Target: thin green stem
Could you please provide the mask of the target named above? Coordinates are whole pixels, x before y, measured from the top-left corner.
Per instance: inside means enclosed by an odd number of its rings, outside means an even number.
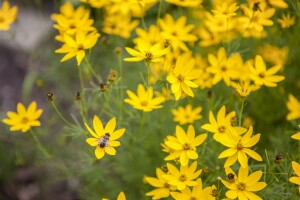
[[[149,89],[150,85],[150,78],[151,74],[150,63],[146,61],[147,71],[147,77],[148,75],[147,82],[147,86]]]
[[[51,101],[51,103],[53,107],[56,112],[60,117],[67,125],[72,126],[72,125],[62,114],[56,106],[57,105],[53,102],[55,101]]]
[[[241,126],[242,122],[242,117],[243,113],[244,105],[245,100],[243,99],[242,99],[240,112],[239,115],[239,126]]]
[[[80,82],[81,91],[82,95],[80,106],[80,108],[81,112],[80,112],[83,122],[86,122],[85,117],[85,110],[84,95],[85,97],[84,90],[85,92],[84,87],[84,82],[83,77],[82,70],[80,66],[78,66],[78,70]]]
[[[102,79],[101,75],[97,75],[97,74],[92,67],[88,59],[85,57],[85,61],[88,67],[88,68],[93,75],[97,80],[100,84],[101,83],[103,79]]]
[[[50,159],[51,157],[47,150],[46,150],[40,142],[38,138],[36,136],[32,129],[30,129],[30,132],[39,149],[44,155],[47,159]]]
[[[159,18],[160,19],[161,12],[162,8],[162,4],[163,2],[164,1],[160,0],[159,5],[158,11],[157,20],[157,22]]]
[[[121,53],[117,54],[118,58],[119,71],[121,78],[121,87],[119,87],[120,102],[119,105],[120,119],[122,122],[123,118],[123,102],[124,96],[123,92],[124,84],[124,79],[123,68],[121,54],[119,54]]]

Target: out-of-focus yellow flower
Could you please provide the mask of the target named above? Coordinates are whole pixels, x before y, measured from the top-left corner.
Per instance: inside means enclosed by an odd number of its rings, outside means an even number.
[[[193,29],[195,25],[189,24],[191,25],[186,25],[187,17],[183,16],[181,16],[178,20],[174,21],[173,17],[171,15],[167,14],[164,19],[158,19],[158,23],[161,29],[161,33],[163,38],[169,40],[173,49],[176,51],[176,50],[180,49],[184,51],[188,51],[188,47],[186,46],[184,42],[193,42],[197,40],[197,38],[194,34],[190,33]]]
[[[157,91],[155,91],[155,96],[158,97],[163,97],[165,101],[170,100],[171,98],[171,93],[170,89],[166,88],[167,87],[162,87],[162,91],[161,92]]]
[[[229,2],[224,2],[220,5],[216,5],[216,9],[211,11],[215,14],[216,17],[221,17],[227,19],[229,18],[237,15],[236,11],[238,10],[239,6],[238,7],[236,2],[235,2],[231,4],[227,3]]]
[[[202,107],[196,107],[194,110],[190,104],[188,104],[185,108],[180,106],[178,109],[172,109],[172,113],[174,117],[173,121],[175,122],[179,122],[180,125],[188,124],[186,123],[192,124],[197,120],[202,118],[202,115],[200,115],[201,110],[202,112]]]
[[[240,83],[232,82],[231,81],[231,85],[236,91],[240,96],[242,98],[246,98],[250,93],[259,89],[261,87],[258,85],[252,85],[250,81],[241,81]]]
[[[199,7],[202,2],[202,0],[164,0],[168,3],[173,4],[177,6],[184,7],[190,7],[192,8]]]
[[[137,45],[137,49],[139,50],[135,50],[131,48],[127,47],[125,47],[126,51],[132,56],[134,56],[135,57],[125,58],[124,61],[131,62],[137,62],[143,60],[144,60],[147,62],[160,62],[163,60],[163,56],[167,54],[170,50],[170,47],[164,48],[162,48],[161,44],[158,43],[154,45],[150,45],[148,42],[142,41],[140,40],[138,44]]]
[[[126,200],[126,196],[125,196],[124,192],[120,192],[117,198],[117,200]]]
[[[93,137],[91,138],[87,138],[86,141],[90,146],[96,147],[95,151],[95,155],[97,159],[101,159],[105,154],[106,153],[110,155],[116,155],[116,151],[114,147],[120,146],[120,142],[115,140],[121,138],[125,131],[125,128],[120,128],[122,129],[115,130],[116,126],[116,118],[113,118],[109,120],[104,129],[102,122],[97,116],[94,116],[93,121],[94,132],[85,122],[85,124],[86,128]]]
[[[300,140],[300,132],[298,132],[294,134],[290,137],[297,140]]]
[[[242,126],[248,129],[249,128],[251,127],[249,126],[253,126],[255,122],[254,121],[251,117],[247,116],[245,117],[244,118],[242,124]]]
[[[171,88],[172,92],[175,96],[175,100],[177,100],[183,95],[181,94],[186,94],[189,96],[194,97],[194,94],[191,88],[196,88],[199,86],[194,82],[195,78],[196,80],[201,74],[200,70],[194,69],[195,64],[195,60],[186,56],[179,56],[174,67],[173,68],[172,72],[167,77],[167,81],[171,84]]]
[[[176,186],[170,186],[167,182],[167,181],[163,176],[167,173],[164,173],[162,169],[158,168],[156,168],[156,174],[157,178],[155,177],[145,177],[146,182],[150,184],[152,186],[156,188],[156,189],[146,193],[146,196],[152,196],[152,199],[160,199],[164,198],[169,197],[171,189],[172,190],[176,190]]]
[[[85,50],[90,49],[95,45],[97,41],[100,36],[100,34],[96,32],[87,33],[85,32],[76,32],[74,38],[73,38],[66,34],[64,36],[64,42],[63,46],[55,51],[55,53],[66,53],[66,55],[61,59],[61,63],[72,58],[76,56],[77,64],[79,66],[85,56]]]
[[[292,161],[292,167],[294,171],[297,176],[290,177],[289,180],[291,182],[295,184],[299,185],[299,194],[300,192],[300,164],[294,161]]]
[[[167,183],[173,186],[176,186],[178,190],[182,190],[186,188],[188,186],[195,186],[197,185],[197,181],[194,180],[197,179],[201,173],[202,171],[201,169],[197,171],[196,172],[197,166],[197,162],[195,161],[189,166],[180,166],[180,170],[179,170],[173,165],[169,163],[167,163],[167,167],[169,171],[169,174],[163,175],[163,179],[164,177],[167,181]]]
[[[241,138],[241,136],[237,134],[233,128],[229,128],[229,131],[227,135],[219,139],[219,142],[225,146],[229,148],[228,149],[223,151],[219,156],[219,159],[228,157],[227,158],[226,162],[224,163],[224,167],[228,167],[232,165],[238,160],[241,166],[241,167],[245,168],[248,167],[248,159],[247,155],[258,161],[262,161],[262,157],[257,153],[249,148],[252,147],[259,142],[260,136],[260,134],[256,134],[256,135],[252,137],[253,129],[251,125],[249,129]]]
[[[286,104],[287,108],[288,108],[289,112],[286,118],[288,120],[292,120],[300,118],[300,102],[291,94],[289,94],[288,101]]]
[[[288,8],[288,4],[283,0],[248,0],[249,4],[253,5],[254,4],[256,3],[261,4],[266,4],[272,7],[286,9],[284,8]]]
[[[258,49],[259,55],[261,55],[264,59],[264,60],[268,61],[276,65],[281,65],[282,67],[285,65],[289,51],[289,48],[287,47],[281,47],[273,46],[269,44],[267,44],[262,46]]]
[[[282,18],[277,20],[279,21],[278,22],[281,26],[281,27],[285,29],[286,28],[288,28],[294,25],[295,23],[295,17],[291,17],[290,14],[290,13],[285,14],[287,15],[283,14],[282,13]]]
[[[137,37],[133,39],[133,41],[136,45],[137,44],[141,41],[143,42],[145,41],[149,43],[150,45],[154,45],[162,41],[162,37],[161,36],[159,27],[156,25],[150,25],[150,27],[146,30],[145,30],[141,28],[136,28],[136,31]]]
[[[202,58],[200,54],[196,54],[195,57],[195,69],[199,69],[201,72],[201,74],[195,82],[198,84],[201,89],[210,88],[213,86],[213,76],[208,70],[208,66],[207,61]]]
[[[13,112],[11,111],[7,112],[7,116],[8,118],[3,119],[2,122],[10,126],[10,131],[17,131],[21,130],[23,132],[27,132],[31,127],[36,126],[41,126],[39,119],[43,111],[42,109],[37,109],[37,105],[35,101],[32,101],[26,110],[25,106],[21,103],[17,103],[17,112]]]
[[[154,88],[150,87],[146,90],[144,86],[141,84],[139,84],[137,90],[137,95],[132,92],[133,91],[128,90],[126,91],[129,97],[130,98],[127,98],[123,101],[131,105],[136,109],[141,110],[145,112],[149,112],[155,109],[161,108],[162,107],[161,103],[165,101],[166,100],[162,97],[154,97],[153,99],[153,89]]]
[[[110,2],[110,0],[79,0],[82,2],[89,4],[93,7],[96,8],[100,8],[104,7],[104,6],[109,4]]]
[[[184,130],[181,126],[176,126],[176,137],[172,136],[169,137],[167,141],[165,141],[166,146],[167,146],[174,150],[172,153],[165,158],[166,161],[179,159],[181,166],[187,166],[189,162],[189,158],[194,160],[198,158],[198,155],[196,147],[202,144],[205,140],[207,136],[207,134],[202,134],[195,137],[195,131],[193,126],[189,125],[187,132],[186,134]]]
[[[263,59],[260,55],[255,56],[254,65],[253,62],[248,62],[250,69],[250,78],[254,81],[256,85],[264,85],[268,87],[276,87],[278,82],[279,82],[285,79],[285,77],[283,76],[275,75],[281,68],[282,67],[281,65],[277,65],[269,69],[266,69],[266,65]]]
[[[198,185],[194,186],[192,189],[192,190],[188,187],[187,187],[179,193],[180,192],[171,192],[171,196],[176,200],[215,200],[215,198],[212,193],[212,191],[216,189],[215,185],[204,188],[203,189],[202,180],[200,179],[197,180]]]
[[[131,17],[130,14],[124,15],[118,14],[112,13],[114,14],[107,14],[104,18],[103,27],[102,31],[108,34],[110,34],[117,35],[123,38],[127,39],[130,37],[131,33],[131,31],[135,29],[138,26],[139,22],[140,21],[136,20],[131,21]],[[119,22],[122,21],[122,23]]]
[[[4,0],[0,9],[0,30],[6,31],[10,29],[10,25],[16,20],[18,11],[18,7],[16,6],[10,7],[10,5],[8,1],[6,0]]]
[[[232,200],[237,198],[240,200],[261,200],[263,199],[252,192],[255,192],[261,190],[267,186],[268,185],[264,182],[258,182],[261,177],[262,177],[263,173],[262,171],[256,171],[253,173],[249,175],[248,172],[249,171],[248,167],[244,168],[240,167],[239,169],[238,176],[234,173],[232,169],[226,170],[227,172],[227,176],[232,178],[232,179],[228,181],[221,179],[222,183],[230,190],[226,192],[226,197],[227,197]]]

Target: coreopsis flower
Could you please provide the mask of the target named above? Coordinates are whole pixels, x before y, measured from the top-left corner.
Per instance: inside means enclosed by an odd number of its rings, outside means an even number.
[[[279,65],[284,66],[286,62],[289,51],[289,48],[287,47],[281,47],[281,48],[277,46],[269,45],[271,44],[267,44],[262,46],[261,46],[258,51],[260,56],[262,56],[264,60],[272,63],[276,65]]]
[[[166,101],[167,101],[171,99],[171,93],[170,89],[166,88],[167,87],[162,87],[162,88],[161,92],[157,91],[155,91],[155,96],[158,97],[163,97],[165,102]]]
[[[215,198],[212,194],[212,191],[216,189],[215,185],[204,188],[203,189],[202,180],[200,179],[197,180],[198,185],[194,186],[192,189],[192,190],[188,187],[187,187],[183,190],[179,192],[171,192],[171,196],[176,200],[215,200]]]
[[[23,132],[27,132],[31,127],[36,126],[41,126],[39,119],[43,111],[42,109],[37,109],[37,105],[35,101],[34,101],[29,104],[29,105],[27,109],[25,107],[22,103],[18,103],[17,106],[17,112],[13,112],[11,111],[7,112],[7,116],[8,118],[3,119],[2,122],[10,126],[10,131],[17,131],[21,130]]]
[[[202,112],[202,107],[196,107],[194,110],[190,104],[188,104],[185,108],[180,106],[178,109],[172,109],[172,113],[174,117],[173,121],[175,122],[179,122],[180,125],[187,124],[187,123],[192,124],[197,120],[202,118],[202,115],[200,115],[201,110]]]
[[[300,118],[300,102],[291,94],[289,94],[288,101],[286,104],[287,108],[288,108],[289,112],[286,118],[288,120],[292,120]]]
[[[10,29],[10,25],[16,20],[18,11],[18,7],[16,6],[10,7],[9,1],[5,0],[4,0],[0,9],[0,30],[6,31]]]
[[[138,26],[139,22],[138,20],[131,20],[131,17],[129,13],[126,15],[121,15],[118,13],[115,13],[111,14],[106,14],[106,16],[104,18],[102,31],[108,34],[117,35],[123,38],[127,39],[130,37],[132,30],[133,30]],[[122,21],[122,23],[119,22]]]
[[[184,51],[188,51],[189,50],[187,46],[186,46],[184,42],[193,42],[197,40],[197,38],[194,34],[190,33],[193,29],[195,25],[189,24],[191,25],[186,25],[186,23],[187,17],[183,16],[181,16],[178,20],[174,21],[173,17],[171,15],[167,14],[164,19],[158,19],[158,23],[161,29],[161,33],[162,37],[169,40],[173,49],[176,51],[176,50],[180,49]]]
[[[124,134],[125,130],[125,128],[120,128],[122,129],[115,130],[116,126],[116,118],[113,118],[109,120],[107,124],[106,124],[104,128],[103,125],[100,119],[96,116],[94,116],[93,120],[93,124],[94,130],[92,130],[85,122],[85,125],[88,131],[93,137],[89,138],[86,139],[86,142],[91,146],[96,147],[95,151],[95,155],[97,159],[101,159],[105,154],[106,153],[110,155],[116,155],[116,151],[114,147],[120,146],[120,142],[116,140],[119,139]]]
[[[150,87],[147,89],[141,84],[139,84],[137,90],[137,95],[132,92],[133,91],[128,90],[126,91],[128,95],[129,98],[127,98],[123,101],[131,105],[136,109],[141,110],[145,112],[149,112],[155,109],[161,108],[162,107],[161,103],[165,101],[166,100],[162,97],[153,97],[153,89],[154,88]]]
[[[240,96],[242,98],[246,98],[250,93],[259,89],[260,87],[261,86],[251,84],[251,82],[249,81],[240,81],[240,83],[232,82],[231,81],[231,85],[236,91]]]
[[[201,173],[202,171],[201,169],[197,171],[196,172],[197,166],[197,162],[195,161],[189,166],[180,166],[180,170],[179,170],[173,165],[169,163],[167,163],[167,167],[170,173],[162,176],[167,180],[167,183],[173,186],[176,186],[178,190],[182,190],[186,188],[188,186],[195,186],[197,185],[197,181],[194,180],[197,179]]]
[[[161,36],[159,27],[156,25],[150,25],[150,27],[146,30],[145,30],[141,28],[136,28],[136,31],[137,37],[133,39],[133,41],[136,45],[137,44],[141,41],[141,42],[146,41],[148,44],[153,45],[158,43],[162,41],[162,37]]]
[[[282,14],[282,18],[280,19],[278,19],[278,23],[280,24],[283,29],[288,28],[294,25],[295,23],[295,17],[291,17],[289,12],[288,14],[287,12],[286,16],[285,14]]]
[[[300,140],[300,132],[298,132],[296,133],[291,136],[293,139]],[[300,124],[299,127],[300,129]]]
[[[164,0],[168,3],[173,4],[177,6],[183,7],[187,7],[192,8],[199,7],[203,0]]]
[[[74,57],[76,57],[78,67],[80,65],[82,61],[85,56],[85,50],[90,49],[95,45],[97,41],[100,36],[100,34],[96,32],[87,33],[85,32],[76,32],[74,38],[69,36],[68,34],[64,34],[64,42],[63,46],[55,51],[55,53],[66,53],[66,54],[61,60],[61,62],[63,62],[70,59]]]
[[[252,137],[253,129],[252,125],[248,130],[242,137],[236,133],[234,129],[230,128],[229,129],[229,135],[228,133],[226,137],[219,138],[219,142],[225,146],[229,148],[228,149],[223,151],[219,156],[218,158],[227,158],[226,163],[225,161],[224,167],[228,167],[232,165],[238,160],[241,166],[241,167],[246,168],[248,165],[248,159],[247,155],[254,159],[258,161],[262,161],[262,157],[257,153],[254,151],[250,149],[252,147],[259,142],[260,136],[260,134],[257,134]]]
[[[232,3],[231,4],[227,2],[224,2],[220,5],[216,5],[216,9],[211,11],[215,14],[216,17],[221,17],[227,19],[229,18],[237,15],[236,11],[237,11],[239,7],[236,2]]]
[[[282,66],[280,65],[276,65],[272,67],[269,69],[266,68],[266,65],[263,59],[260,55],[256,55],[254,62],[248,62],[248,64],[250,68],[250,78],[254,81],[256,85],[264,85],[268,87],[276,87],[278,82],[279,82],[285,79],[285,77],[284,76],[276,75],[275,74],[280,70]]]
[[[292,167],[296,175],[296,176],[291,177],[290,176],[289,181],[295,184],[299,185],[299,194],[300,192],[300,164],[294,161],[292,161]]]
[[[152,196],[152,199],[160,199],[168,197],[170,195],[170,191],[172,190],[176,190],[176,187],[171,185],[167,183],[167,180],[162,176],[166,174],[162,169],[158,168],[156,168],[156,176],[158,177],[145,177],[145,181],[155,188],[155,189],[151,191],[146,193],[146,196]]]
[[[263,3],[266,3],[271,6],[277,8],[285,9],[288,8],[288,4],[283,0],[262,0],[259,2]],[[252,3],[258,2],[257,0],[250,0],[250,2],[254,2]]]
[[[177,100],[183,95],[181,94],[186,94],[189,96],[194,97],[194,94],[191,88],[196,88],[199,86],[193,81],[196,79],[201,75],[201,71],[196,69],[194,69],[195,64],[195,60],[185,56],[179,56],[174,67],[173,68],[171,72],[167,77],[167,81],[171,84],[171,90],[172,92],[175,96],[175,100]]]
[[[248,167],[244,168],[240,167],[238,172],[238,176],[237,177],[233,170],[229,168],[229,171],[227,168],[227,177],[231,180],[227,181],[223,179],[221,180],[224,185],[230,190],[226,192],[226,196],[230,199],[234,199],[238,198],[240,200],[261,200],[263,199],[252,192],[255,192],[261,190],[267,186],[268,185],[264,182],[258,182],[259,180],[262,176],[263,172],[261,171],[256,171],[253,173],[249,175],[249,171]]]
[[[81,2],[86,3],[91,5],[91,7],[97,8],[101,8],[110,3],[110,0],[80,0]]]
[[[204,142],[207,136],[207,134],[201,134],[195,137],[195,131],[193,126],[189,124],[189,126],[186,134],[183,128],[179,126],[176,126],[176,137],[172,136],[169,137],[167,141],[165,141],[165,145],[169,147],[174,150],[164,159],[168,161],[171,160],[176,160],[178,157],[180,162],[181,166],[187,166],[189,162],[189,159],[197,159],[198,157],[197,149],[196,148]]]
[[[225,106],[221,106],[223,107],[218,111],[217,116],[217,118],[215,118],[213,113],[212,112],[211,110],[209,113],[209,124],[204,124],[201,128],[208,131],[212,133],[214,133],[213,138],[217,141],[219,142],[221,138],[226,136],[228,133],[230,126],[231,128],[232,122],[232,118],[234,117],[235,119],[236,115],[235,111],[231,112],[230,113],[226,115],[226,108]],[[239,127],[232,127],[238,135],[239,135],[245,132],[246,130],[245,128]]]
[[[128,58],[124,58],[124,61],[131,62],[137,62],[143,60],[144,60],[147,62],[159,62],[163,61],[164,58],[162,57],[165,55],[170,51],[170,47],[162,48],[162,45],[158,43],[154,45],[150,45],[148,42],[139,40],[139,42],[137,45],[137,50],[127,47],[125,47],[126,51],[133,57]]]

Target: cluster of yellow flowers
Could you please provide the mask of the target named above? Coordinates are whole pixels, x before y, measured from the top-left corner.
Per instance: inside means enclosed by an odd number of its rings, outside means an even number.
[[[16,6],[10,7],[10,5],[8,1],[6,0],[4,2],[3,0],[2,7],[0,9],[0,31],[6,31],[10,29],[10,25],[16,20],[18,11],[18,7]]]

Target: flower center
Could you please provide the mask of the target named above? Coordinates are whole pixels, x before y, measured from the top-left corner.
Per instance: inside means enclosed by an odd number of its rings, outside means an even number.
[[[191,199],[189,200],[197,200],[197,198],[193,196],[189,198]]]
[[[181,83],[182,82],[184,81],[184,78],[180,75],[179,74],[178,79]]]
[[[219,194],[218,190],[216,189],[212,189],[211,194],[213,197],[217,197]]]
[[[151,61],[153,58],[153,54],[150,52],[146,52],[145,56],[146,54],[146,59],[147,61]]]
[[[261,72],[260,74],[259,72],[259,77],[262,78],[266,77],[265,76],[265,73]]]
[[[242,150],[243,149],[243,145],[239,142],[237,145],[237,150]]]
[[[182,174],[179,178],[180,181],[186,181],[187,177],[186,179],[186,175]]]
[[[141,101],[141,106],[146,107],[148,104],[148,102],[144,100],[145,101]]]
[[[29,121],[30,120],[26,117],[23,117],[21,120],[22,125],[23,124],[27,124]]]
[[[233,183],[234,181],[235,175],[232,173],[230,173],[227,175],[229,182]]]
[[[164,188],[169,188],[171,186],[167,183],[164,183]]]
[[[0,23],[4,22],[4,18],[0,17]]]
[[[221,66],[221,71],[225,72],[226,70],[227,72],[227,67],[225,66]]]
[[[80,43],[77,47],[78,50],[81,51],[79,50],[84,50],[84,46],[81,44]]]
[[[218,130],[220,133],[224,133],[226,131],[226,127],[224,126],[220,126],[218,129]]]
[[[240,184],[239,182],[237,186],[238,190],[240,190],[242,191],[246,189],[246,184],[242,182],[240,182]]]
[[[73,23],[71,23],[69,27],[71,28],[69,29],[75,29],[76,27],[77,26]]]
[[[185,150],[189,150],[190,149],[190,145],[186,143],[183,145],[183,149]]]

